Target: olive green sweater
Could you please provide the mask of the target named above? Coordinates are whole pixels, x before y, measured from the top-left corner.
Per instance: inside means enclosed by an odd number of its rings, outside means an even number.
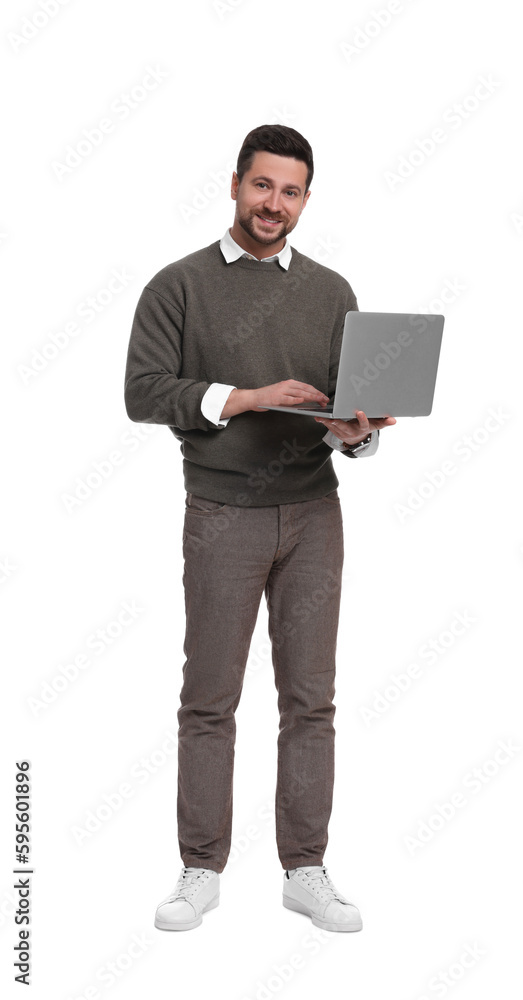
[[[219,382],[250,390],[291,378],[308,383],[333,399],[346,311],[359,308],[350,284],[341,275],[292,248],[292,257],[287,271],[276,261],[263,264],[243,257],[226,264],[217,241],[161,269],[144,288],[136,307],[129,344],[125,376],[125,406],[131,421],[167,425],[181,445],[185,490],[226,504],[261,506],[297,502],[321,497],[338,487],[329,445],[323,439],[326,427],[309,416],[273,411],[249,411],[233,416],[223,428],[204,417],[200,403],[210,384]]]

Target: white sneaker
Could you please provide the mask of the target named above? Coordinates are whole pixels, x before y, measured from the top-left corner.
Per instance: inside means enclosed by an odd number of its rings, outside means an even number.
[[[202,913],[218,906],[220,889],[219,874],[210,869],[193,867],[183,867],[174,890],[167,898],[160,903],[156,911],[155,920],[155,927],[164,930],[187,930],[199,926],[202,922]]]
[[[284,873],[283,905],[288,908],[309,915],[314,925],[326,930],[345,932],[362,930],[361,916],[357,907],[351,903],[335,888],[324,866],[309,866]]]

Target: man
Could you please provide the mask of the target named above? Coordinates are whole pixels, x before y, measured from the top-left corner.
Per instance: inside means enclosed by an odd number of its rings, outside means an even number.
[[[336,889],[323,863],[333,793],[335,660],[343,558],[343,525],[331,449],[353,458],[376,453],[380,428],[396,423],[392,417],[370,422],[362,411],[355,420],[343,421],[268,410],[264,406],[333,401],[345,314],[358,305],[351,287],[341,275],[298,252],[287,241],[310,197],[313,163],[311,145],[292,127],[263,125],[250,132],[242,144],[230,193],[236,204],[234,222],[222,239],[160,270],[145,287],[138,303],[130,338],[125,379],[125,404],[131,421],[167,424],[181,445],[186,501],[183,537],[186,628],[178,738],[178,838],[183,867],[174,891],[157,907],[155,927],[178,931],[199,926],[203,913],[219,904],[219,876],[226,864],[231,844],[235,721],[250,644],[263,591],[266,597],[280,720],[276,798],[276,833],[279,858],[284,870],[283,904],[311,916],[314,925],[337,932],[361,929],[360,911]]]

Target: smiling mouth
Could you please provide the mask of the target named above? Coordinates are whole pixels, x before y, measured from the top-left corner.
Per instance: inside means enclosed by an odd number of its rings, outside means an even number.
[[[259,215],[256,216],[264,223],[268,225],[275,225],[280,224],[282,220],[274,220],[268,219]]]

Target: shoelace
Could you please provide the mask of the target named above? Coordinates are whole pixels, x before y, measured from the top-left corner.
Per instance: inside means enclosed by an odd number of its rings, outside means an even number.
[[[183,868],[175,888],[172,893],[168,898],[167,902],[175,901],[179,899],[183,899],[188,900],[200,886],[199,879],[203,876],[208,876],[208,872],[203,868],[197,868],[191,867],[189,868]]]
[[[299,869],[312,884],[311,888],[323,899],[334,899],[346,903],[350,902],[338,892],[327,872],[326,867],[323,867],[316,871],[306,871],[303,869]]]

